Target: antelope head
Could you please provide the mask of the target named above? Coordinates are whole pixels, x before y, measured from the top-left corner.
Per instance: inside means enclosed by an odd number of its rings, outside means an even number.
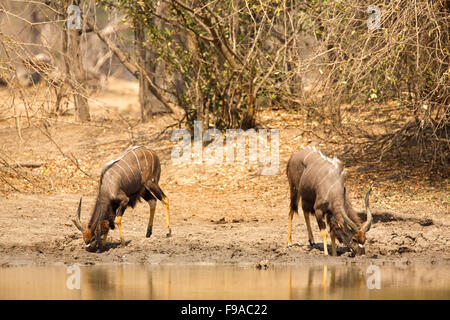
[[[108,233],[109,229],[109,220],[103,220],[99,223],[97,225],[92,231],[90,227],[81,224],[80,219],[81,212],[82,198],[80,198],[76,216],[76,219],[72,220],[75,225],[77,229],[81,231],[83,235],[83,239],[85,243],[85,249],[90,252],[94,252],[98,249],[101,249],[102,245],[102,236]],[[98,214],[99,207],[97,204],[94,209],[93,216]]]
[[[366,234],[370,229],[372,222],[373,218],[369,206],[369,197],[372,187],[371,185],[365,196],[365,210],[367,218],[365,223],[360,226],[351,219],[346,212],[345,208],[341,208],[342,216],[344,220],[344,224],[343,225],[334,218],[332,222],[334,226],[333,230],[335,233],[337,238],[343,243],[351,250],[354,255],[365,255],[365,248]]]

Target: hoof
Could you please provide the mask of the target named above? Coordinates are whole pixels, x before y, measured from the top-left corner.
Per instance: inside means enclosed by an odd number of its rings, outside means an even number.
[[[98,248],[87,247],[84,249],[88,252],[92,252],[90,253],[97,252]]]
[[[288,243],[287,247],[299,247],[302,246],[298,243]]]
[[[167,238],[171,237],[171,231],[169,231],[166,235]]]

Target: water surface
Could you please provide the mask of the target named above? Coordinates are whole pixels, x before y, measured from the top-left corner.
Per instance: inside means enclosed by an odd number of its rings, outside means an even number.
[[[100,265],[98,266],[81,266],[68,269],[68,266],[14,266],[0,269],[0,299],[221,299],[253,299],[257,300],[272,299],[450,299],[450,266],[444,265],[378,266],[369,268],[365,266],[275,266],[260,270],[250,266],[211,265],[201,266],[116,265]]]

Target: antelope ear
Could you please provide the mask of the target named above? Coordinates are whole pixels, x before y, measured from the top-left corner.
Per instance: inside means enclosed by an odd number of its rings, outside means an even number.
[[[314,209],[323,211],[327,211],[329,207],[329,202],[326,200],[321,200],[321,201],[316,203],[314,207]]]

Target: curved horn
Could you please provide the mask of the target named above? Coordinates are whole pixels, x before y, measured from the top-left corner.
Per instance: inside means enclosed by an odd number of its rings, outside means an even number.
[[[77,211],[76,219],[74,220],[72,220],[75,225],[80,231],[84,233],[85,231],[85,230],[82,226],[80,221],[81,207],[82,202],[82,198],[80,198],[80,199]]]
[[[347,215],[345,211],[345,207],[343,205],[342,208],[342,215],[344,219],[344,220],[350,228],[354,230],[355,232],[359,231],[359,229],[355,222],[350,219]]]
[[[365,209],[367,218],[365,223],[364,224],[361,229],[365,232],[368,232],[370,228],[372,223],[373,217],[370,210],[369,203],[369,195],[372,189],[372,184],[371,184],[368,191],[367,192],[365,198]]]
[[[343,215],[344,220],[347,224],[354,232],[358,232],[359,230],[359,229],[356,223],[350,219],[346,213],[345,206],[345,204],[347,200],[346,195],[346,189],[344,186],[344,196],[343,201],[344,201],[341,207],[342,217]]]

